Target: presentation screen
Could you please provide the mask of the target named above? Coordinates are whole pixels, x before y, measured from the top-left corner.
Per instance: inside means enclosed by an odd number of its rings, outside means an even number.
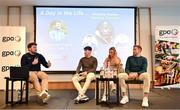
[[[93,50],[92,55],[97,58],[98,62],[98,66],[97,71],[103,66],[104,59],[108,57],[108,52],[110,47],[115,47],[117,51],[117,55],[119,56],[124,67],[128,56],[132,55],[132,48],[134,44],[135,40],[135,8],[130,8],[108,7],[46,7],[35,7],[35,39],[38,45],[38,52],[42,54],[47,59],[45,60],[50,60],[52,64],[51,68],[42,68],[42,70],[47,71],[75,71],[80,59],[80,58],[84,57],[84,52],[83,48],[86,46],[91,46]]]

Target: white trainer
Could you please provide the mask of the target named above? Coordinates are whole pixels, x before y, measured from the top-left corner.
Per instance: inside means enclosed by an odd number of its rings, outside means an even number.
[[[81,96],[81,99],[79,100],[85,100],[85,101],[89,100],[89,97],[85,95]]]
[[[45,98],[43,99],[43,103],[47,103],[51,96],[49,95],[51,94],[47,94],[47,98]]]
[[[116,88],[115,84],[111,84],[111,92],[115,94],[116,90]]]
[[[142,107],[148,107],[149,106],[148,102],[148,98],[146,97],[144,97],[142,103]]]
[[[78,100],[76,101],[83,100],[89,100],[89,98],[85,95],[79,95],[73,100]]]
[[[81,98],[81,95],[79,95],[73,100],[78,100],[78,102]]]
[[[48,94],[45,90],[43,91],[39,94],[40,99],[44,100],[45,99],[48,97]]]
[[[130,101],[129,100],[128,96],[123,96],[123,97],[120,102],[121,104],[125,104]]]
[[[106,95],[103,95],[101,100],[102,102],[106,102],[107,100],[107,99]]]

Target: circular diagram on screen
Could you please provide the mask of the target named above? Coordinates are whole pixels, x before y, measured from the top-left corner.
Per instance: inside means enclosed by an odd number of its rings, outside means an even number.
[[[57,41],[60,41],[66,38],[68,33],[68,30],[66,24],[62,21],[52,21],[49,26],[49,29],[48,30],[50,38]]]
[[[87,46],[91,46],[93,49],[93,51],[96,51],[98,44],[96,39],[92,34],[88,34],[83,38],[82,45],[83,47]]]
[[[112,42],[113,40],[113,29],[112,25],[108,22],[106,21],[102,21],[104,22],[101,22],[98,26],[96,30],[96,36],[98,39],[99,40],[103,43],[108,44]]]

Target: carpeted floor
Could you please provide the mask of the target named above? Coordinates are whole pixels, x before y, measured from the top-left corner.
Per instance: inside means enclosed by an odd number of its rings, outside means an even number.
[[[108,105],[104,104],[100,105],[96,105],[96,101],[94,98],[94,91],[92,90],[88,90],[87,93],[91,100],[89,102],[81,104],[74,104],[74,100],[72,100],[76,97],[77,93],[75,90],[50,90],[51,98],[48,103],[49,104],[42,104],[42,102],[35,96],[30,96],[29,104],[16,104],[15,106],[11,107],[10,105],[6,105],[5,102],[5,95],[4,91],[0,91],[0,97],[1,95],[0,102],[0,108],[3,109],[111,109],[145,109],[141,107],[142,95],[142,90],[135,89],[131,90],[133,89],[130,90],[131,94],[131,98],[130,102],[125,105],[120,105],[122,104],[116,105],[112,105],[114,104]],[[180,109],[180,89],[173,89],[169,90],[165,89],[164,90],[160,89],[152,89],[149,98],[149,105],[150,105],[148,109]]]

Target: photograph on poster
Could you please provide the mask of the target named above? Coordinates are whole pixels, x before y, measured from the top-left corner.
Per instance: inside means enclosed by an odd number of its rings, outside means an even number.
[[[163,40],[157,40],[155,44],[155,76],[156,83],[154,84],[157,86],[161,86],[165,85],[172,84],[180,83],[180,75],[179,68],[180,70],[179,64],[180,60],[179,56],[179,52],[180,44],[176,42],[171,42]]]

